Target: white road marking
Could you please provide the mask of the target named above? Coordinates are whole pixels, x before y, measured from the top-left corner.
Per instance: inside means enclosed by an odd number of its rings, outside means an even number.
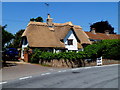
[[[113,66],[120,65],[120,64],[112,64],[110,65],[103,65],[103,67],[106,66]]]
[[[0,84],[4,84],[8,82],[0,82]]]
[[[86,67],[83,69],[88,69],[93,67]]]
[[[32,78],[32,76],[29,76],[25,77],[19,78],[19,80],[28,79],[28,78]]]
[[[47,75],[52,73],[45,73]]]
[[[70,69],[73,70],[79,70],[81,68],[76,68],[74,69]]]
[[[107,65],[97,66],[85,67],[78,68],[70,69],[73,71],[77,70],[84,69],[97,68],[102,67],[113,66],[120,65],[120,64],[110,64],[112,65]]]
[[[41,74],[42,76],[47,74]]]
[[[48,75],[52,73],[44,73],[40,75],[44,76],[42,75]]]
[[[63,71],[59,71],[57,72],[61,72]]]
[[[110,65],[105,65],[97,66],[93,66],[93,68],[95,67],[99,67],[97,68],[102,67],[114,66],[119,65],[120,64],[112,64]]]
[[[61,71],[64,72],[66,72],[66,70]]]

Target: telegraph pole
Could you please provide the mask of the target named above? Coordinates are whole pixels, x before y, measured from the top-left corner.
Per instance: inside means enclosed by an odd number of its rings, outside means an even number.
[[[49,6],[51,6],[47,3],[44,3],[46,7],[47,11],[47,16],[49,13]]]

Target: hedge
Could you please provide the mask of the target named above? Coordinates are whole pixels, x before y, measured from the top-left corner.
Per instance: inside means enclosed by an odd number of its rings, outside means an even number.
[[[115,59],[119,60],[120,58],[119,59],[120,53],[119,54],[120,50],[120,40],[103,40],[99,42],[91,45],[89,45],[83,49],[85,50],[84,51],[74,52],[61,52],[57,53],[47,52],[43,52],[39,50],[41,49],[35,49],[33,55],[32,53],[31,62],[35,63],[39,63],[40,60],[42,60],[41,63],[44,60],[50,61],[54,59],[61,60],[59,59],[70,60],[78,60],[79,63],[80,60],[89,59],[96,60],[96,58],[103,56],[103,58],[108,59]]]

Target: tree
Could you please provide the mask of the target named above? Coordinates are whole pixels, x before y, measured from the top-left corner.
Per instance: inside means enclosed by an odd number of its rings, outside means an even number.
[[[88,46],[84,48],[84,52],[87,54],[86,58],[88,58],[89,60],[89,58],[93,60],[94,61],[96,61],[96,58],[101,57],[103,53],[102,52],[104,46],[99,44],[100,43],[94,43],[96,44],[88,45]]]
[[[103,56],[103,58],[109,59],[113,59],[120,60],[119,55],[120,57],[120,52],[119,54],[120,50],[120,40],[118,39],[114,39],[112,40],[102,40],[102,41],[95,44],[89,45],[88,46],[84,48],[84,50],[87,54],[87,57],[85,58],[90,58],[94,60],[96,60],[96,58],[100,58],[98,57]]]
[[[33,18],[31,18],[30,21],[35,21],[35,19]]]
[[[18,31],[15,35],[15,37],[13,41],[13,47],[18,48],[20,47],[21,39],[21,37],[23,33],[25,30],[26,29],[22,29]]]
[[[8,26],[6,25],[4,26],[2,26],[2,47],[6,46],[4,45],[7,44],[7,47],[9,45],[11,40],[14,39],[14,35],[11,33],[5,30],[5,28]]]
[[[120,54],[119,51],[120,53],[120,40],[118,39],[114,39],[112,40],[104,40],[101,42],[101,46],[102,44],[105,48],[103,50],[103,57],[107,59],[113,59],[120,60],[120,56],[119,58]]]
[[[38,17],[36,18],[31,18],[30,21],[41,22],[43,22],[43,18],[42,17]]]
[[[114,32],[114,28],[107,22],[109,21],[100,21],[102,22],[97,22],[92,24],[91,26],[90,24],[90,31],[94,28],[96,29],[94,30],[98,33],[105,33],[105,30],[108,30],[110,34],[116,34]]]

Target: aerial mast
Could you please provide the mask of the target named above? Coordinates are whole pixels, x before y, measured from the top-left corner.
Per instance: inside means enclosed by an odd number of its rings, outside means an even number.
[[[47,17],[46,22],[50,28],[51,27],[53,26],[53,20],[50,16],[49,12],[48,8],[49,10],[49,5],[50,4],[46,3],[45,4],[47,8]]]
[[[49,6],[51,6],[47,3],[45,3],[45,5],[47,9],[47,16],[49,13]]]

